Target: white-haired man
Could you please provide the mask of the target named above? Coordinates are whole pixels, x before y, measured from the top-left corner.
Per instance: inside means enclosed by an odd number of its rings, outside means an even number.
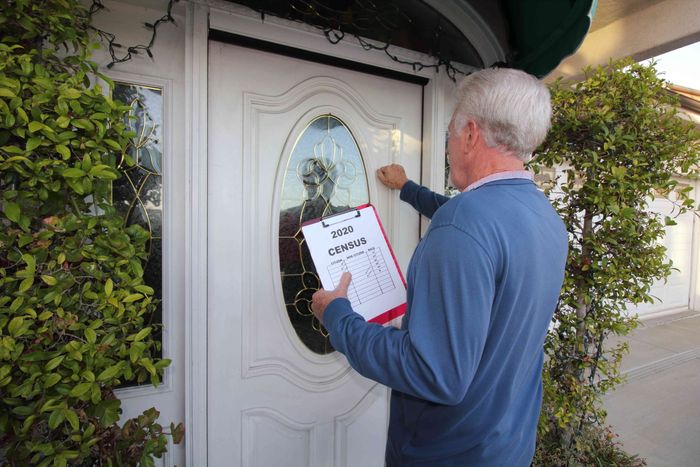
[[[337,290],[316,292],[311,308],[329,331],[332,344],[358,372],[392,388],[391,413],[386,455],[387,466],[529,466],[533,456],[542,396],[543,343],[562,285],[567,249],[567,234],[562,221],[532,181],[532,175],[524,169],[524,163],[545,137],[550,125],[551,107],[548,89],[533,77],[519,70],[487,69],[466,77],[459,87],[458,103],[449,126],[448,153],[453,185],[463,192],[450,200],[408,180],[401,166],[393,165],[380,168],[377,175],[385,185],[400,190],[401,199],[413,205],[421,214],[431,218],[431,225],[414,252],[407,275],[408,308],[401,330],[370,324],[352,310],[346,294],[351,278],[346,274]]]

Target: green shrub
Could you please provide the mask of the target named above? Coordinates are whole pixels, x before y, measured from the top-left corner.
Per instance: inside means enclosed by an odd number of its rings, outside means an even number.
[[[114,388],[128,382],[159,384],[164,369],[171,362],[157,357],[160,344],[153,337],[153,326],[147,324],[155,306],[152,289],[143,283],[143,265],[149,234],[138,226],[127,226],[110,204],[111,183],[120,176],[119,163],[133,164],[126,152],[132,136],[124,120],[128,107],[105,96],[99,86],[89,84],[98,69],[89,59],[88,13],[77,0],[14,1],[5,2],[0,12],[0,214],[0,457],[10,465],[152,465],[152,455],[160,456],[165,450],[167,432],[155,423],[158,413],[153,409],[119,427],[120,401],[114,396]],[[177,443],[182,437],[182,426],[170,426]]]
[[[660,242],[665,232],[664,227],[674,223],[672,217],[652,213],[648,208],[654,196],[668,196],[676,205],[676,215],[693,208],[695,202],[689,197],[692,186],[681,186],[676,177],[697,177],[700,158],[697,130],[677,115],[678,101],[667,92],[653,65],[643,66],[628,59],[585,71],[585,78],[576,84],[557,82],[552,88],[554,114],[552,130],[533,161],[534,168],[564,166],[565,174],[554,189],[553,204],[566,223],[570,240],[565,279],[555,315],[555,328],[549,332],[545,343],[544,400],[540,422],[537,464],[550,465],[546,458],[553,452],[573,465],[587,465],[603,449],[620,454],[605,432],[605,412],[601,404],[601,396],[620,383],[619,364],[627,349],[626,343],[611,347],[605,345],[608,336],[628,334],[637,324],[637,318],[626,313],[627,306],[654,301],[649,291],[654,282],[666,278],[673,268]]]

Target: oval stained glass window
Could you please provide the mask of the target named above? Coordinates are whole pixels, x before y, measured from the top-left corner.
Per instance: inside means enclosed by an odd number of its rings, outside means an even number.
[[[313,293],[320,288],[320,282],[301,232],[301,225],[309,220],[343,211],[369,202],[369,193],[366,172],[358,145],[348,127],[337,117],[327,114],[314,118],[299,136],[293,148],[284,173],[280,206],[279,241],[279,254],[282,286],[286,309],[292,326],[300,340],[312,351],[319,354],[326,354],[333,351],[326,331],[311,311],[310,304]]]

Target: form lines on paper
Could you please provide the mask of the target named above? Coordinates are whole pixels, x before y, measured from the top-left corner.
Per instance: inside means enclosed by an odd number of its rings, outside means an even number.
[[[335,288],[338,284],[342,273],[348,271],[352,274],[352,281],[348,290],[348,297],[354,307],[360,304],[365,303],[396,288],[396,286],[387,267],[383,252],[377,248],[373,247],[366,250],[355,253],[345,258],[334,261],[328,268]]]

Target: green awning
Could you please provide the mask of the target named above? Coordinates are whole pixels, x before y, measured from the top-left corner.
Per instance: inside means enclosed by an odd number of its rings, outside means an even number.
[[[512,51],[511,65],[540,77],[546,75],[558,66],[562,60],[576,51],[582,42],[589,30],[597,4],[597,0],[578,0],[574,1],[556,0],[507,0],[506,5],[506,15],[510,30],[510,40]]]

